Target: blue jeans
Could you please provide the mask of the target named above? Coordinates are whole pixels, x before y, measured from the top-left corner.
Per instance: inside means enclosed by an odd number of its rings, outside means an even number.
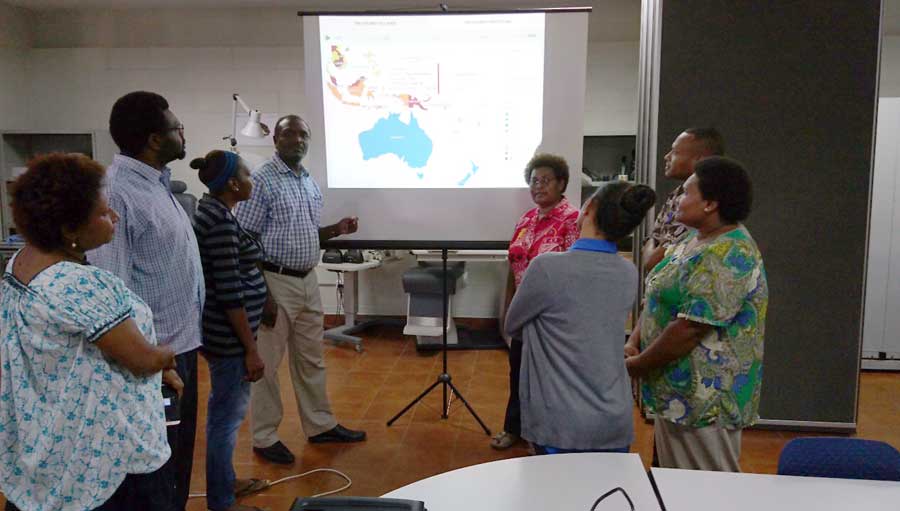
[[[206,467],[207,479],[207,508],[213,511],[225,510],[235,502],[234,490],[235,474],[232,462],[232,458],[237,439],[238,431],[248,409],[250,397],[250,383],[243,379],[247,375],[244,357],[240,356],[230,357],[219,357],[207,355],[211,384],[208,402],[206,431],[207,441]]]
[[[628,453],[630,450],[630,446],[627,446],[620,448],[589,450],[562,449],[549,446],[544,446],[537,444],[533,444],[537,455],[542,455],[576,453]]]

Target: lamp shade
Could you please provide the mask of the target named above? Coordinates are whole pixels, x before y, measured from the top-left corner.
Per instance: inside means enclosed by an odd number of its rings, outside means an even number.
[[[263,138],[269,135],[270,131],[268,127],[260,122],[261,115],[259,110],[253,110],[249,112],[249,119],[242,129],[240,133],[245,136],[255,138]]]

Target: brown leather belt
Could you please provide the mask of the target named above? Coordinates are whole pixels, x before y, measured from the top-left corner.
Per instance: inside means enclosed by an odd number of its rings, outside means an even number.
[[[262,262],[262,267],[264,270],[284,275],[302,278],[304,278],[309,274],[312,269],[302,270],[298,270],[283,266],[267,262]]]

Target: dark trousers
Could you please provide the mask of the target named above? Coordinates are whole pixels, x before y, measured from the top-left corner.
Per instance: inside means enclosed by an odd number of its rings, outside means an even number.
[[[519,390],[520,370],[522,355],[523,344],[521,339],[512,338],[509,350],[509,362],[510,366],[509,377],[509,395],[504,424],[504,431],[519,436],[521,435],[521,412],[519,398]]]
[[[197,419],[198,396],[197,379],[197,349],[176,356],[177,372],[185,385],[180,402],[180,424],[167,428],[168,442],[172,452],[171,457],[161,470],[166,472],[170,481],[174,481],[174,511],[184,511],[190,490]]]
[[[168,511],[172,509],[172,493],[168,483],[168,479],[161,469],[155,472],[147,474],[127,474],[124,480],[109,499],[92,511]],[[18,507],[7,500],[5,511],[21,511]]]

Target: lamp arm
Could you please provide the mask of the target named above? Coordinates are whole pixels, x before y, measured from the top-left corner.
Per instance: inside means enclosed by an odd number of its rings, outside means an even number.
[[[231,121],[231,136],[229,140],[232,150],[234,150],[236,146],[236,107],[238,98],[238,94],[233,94],[232,114]]]
[[[237,93],[233,93],[233,97],[235,101],[240,103],[245,112],[249,114],[252,111],[249,107]]]

